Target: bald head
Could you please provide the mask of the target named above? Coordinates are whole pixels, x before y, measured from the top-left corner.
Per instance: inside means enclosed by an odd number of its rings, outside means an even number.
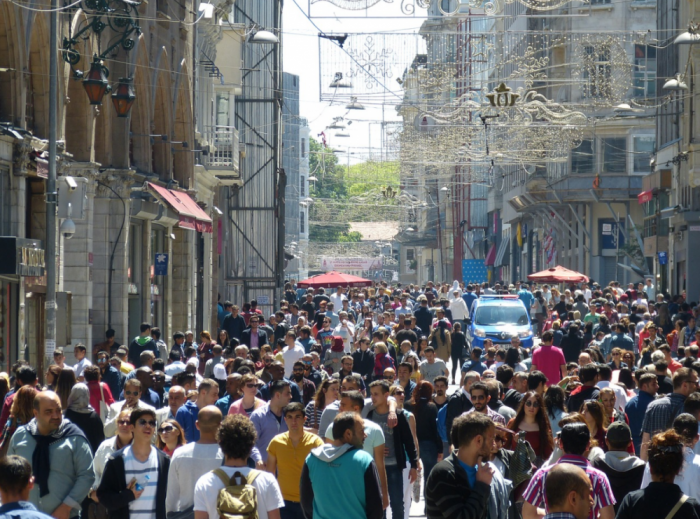
[[[589,517],[591,502],[591,483],[587,475],[581,468],[569,463],[561,463],[556,465],[548,472],[545,482],[545,491],[549,512],[567,512],[572,514],[578,519],[585,519]]]
[[[176,415],[178,409],[183,406],[186,400],[186,391],[182,386],[176,385],[170,388],[168,392],[168,404],[173,415]]]
[[[213,435],[217,432],[223,418],[221,411],[214,405],[204,406],[199,412],[196,425],[201,434]]]
[[[63,419],[62,414],[61,401],[57,394],[51,391],[45,391],[37,394],[34,401],[34,415],[36,419],[38,432],[44,436],[50,434],[59,428]]]

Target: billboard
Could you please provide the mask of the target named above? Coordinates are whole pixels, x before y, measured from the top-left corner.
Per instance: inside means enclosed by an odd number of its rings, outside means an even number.
[[[322,257],[321,262],[321,269],[326,272],[333,271],[358,271],[381,270],[383,269],[383,257],[361,257],[351,258],[329,257]]]

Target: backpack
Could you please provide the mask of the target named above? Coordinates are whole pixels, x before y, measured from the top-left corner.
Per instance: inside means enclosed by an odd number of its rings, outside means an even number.
[[[216,504],[217,511],[220,519],[258,519],[258,509],[257,490],[251,485],[260,473],[260,471],[252,470],[248,474],[247,478],[237,471],[233,475],[230,479],[226,473],[221,469],[217,469],[212,472],[219,477],[224,484],[224,488],[219,491]],[[240,480],[240,484],[236,483]]]
[[[447,408],[447,402],[439,410],[437,416],[437,427],[438,433],[443,442],[448,441],[447,434],[446,424]]]

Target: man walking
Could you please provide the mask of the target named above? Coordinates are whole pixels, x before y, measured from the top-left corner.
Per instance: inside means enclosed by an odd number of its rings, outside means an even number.
[[[176,416],[176,420],[183,428],[187,442],[194,442],[199,440],[200,436],[199,430],[195,425],[198,418],[199,411],[207,406],[214,405],[218,399],[219,384],[213,379],[205,379],[199,384],[197,400],[194,402],[188,400],[177,412]]]
[[[436,358],[434,349],[432,346],[428,346],[424,351],[425,359],[419,366],[422,380],[432,383],[435,378],[439,376],[449,376],[449,370],[442,359]]]
[[[272,382],[270,388],[270,401],[265,405],[253,411],[250,417],[257,433],[257,437],[256,446],[261,454],[263,462],[267,461],[268,452],[267,448],[273,438],[279,434],[287,431],[287,425],[283,418],[283,410],[290,402],[292,397],[290,383],[286,380],[278,380]]]
[[[383,518],[382,494],[376,466],[371,456],[362,450],[364,437],[363,420],[357,413],[345,412],[337,415],[333,422],[333,443],[324,445],[312,450],[303,467],[300,488],[301,505],[305,517],[329,518],[344,517],[378,519]],[[393,516],[398,519],[404,518],[402,514]]]
[[[538,370],[544,373],[551,385],[558,384],[566,375],[566,361],[563,352],[559,347],[553,346],[553,334],[551,330],[547,330],[542,334],[540,347],[534,350],[532,357],[532,364],[531,371]]]
[[[590,515],[592,495],[591,482],[586,473],[580,468],[570,464],[559,464],[549,471],[545,486],[545,493],[547,500],[549,512],[543,519],[588,519]]]
[[[318,435],[304,431],[305,412],[304,407],[301,403],[292,402],[283,409],[284,420],[289,430],[274,437],[267,448],[268,454],[266,466],[266,471],[274,475],[278,474],[277,478],[284,500],[285,507],[281,509],[281,519],[305,519],[301,508],[299,482],[301,478],[304,461],[314,448],[322,446],[324,442]]]
[[[482,382],[476,382],[470,387],[469,391],[471,398],[471,402],[473,406],[470,410],[466,411],[466,414],[479,413],[486,415],[495,423],[504,427],[507,426],[504,417],[496,411],[487,406],[491,398],[489,394],[488,387]]]
[[[8,456],[17,455],[21,456],[30,462],[36,478],[35,485],[29,492],[29,501],[41,511],[51,515],[56,519],[67,519],[77,516],[81,509],[81,504],[87,495],[94,481],[91,447],[82,430],[68,420],[63,419],[60,399],[55,393],[48,391],[37,394],[34,401],[34,418],[26,425],[20,426],[12,437],[8,451]]]
[[[205,473],[197,482],[194,489],[194,505],[195,519],[215,519],[220,517],[217,507],[218,495],[221,490],[231,485],[248,484],[255,488],[257,501],[257,519],[280,519],[280,510],[285,504],[278,484],[274,476],[266,472],[248,468],[248,461],[256,441],[256,429],[248,418],[242,415],[229,415],[223,421],[217,435],[218,443],[224,458],[223,466],[211,472]],[[240,472],[241,478],[231,482],[231,477]]]
[[[160,355],[156,344],[151,335],[151,325],[148,323],[142,323],[140,326],[140,335],[134,338],[134,339],[129,346],[128,355],[129,362],[136,368],[142,366],[141,353],[145,351],[151,351],[156,359]]]
[[[29,500],[29,495],[35,484],[35,479],[32,473],[32,468],[28,461],[20,456],[13,455],[0,460],[0,500],[3,504],[0,508],[0,519],[12,519],[16,518],[27,519],[51,519],[51,517],[39,511]]]
[[[452,441],[458,449],[436,465],[432,470],[427,480],[425,489],[426,513],[428,519],[448,519],[469,518],[479,519],[488,517],[488,506],[490,494],[490,486],[493,478],[494,470],[487,462],[490,456],[496,430],[493,422],[488,416],[478,413],[472,413],[457,418],[454,422],[451,434]]]
[[[115,436],[117,432],[117,420],[123,407],[133,408],[138,407],[156,410],[153,407],[140,401],[141,391],[141,382],[136,379],[131,379],[126,382],[123,393],[125,399],[114,403],[110,405],[107,418],[104,427],[105,436],[108,438]]]
[[[158,519],[166,519],[165,504],[170,460],[166,454],[152,445],[151,441],[157,426],[155,410],[139,408],[132,411],[130,417],[133,439],[132,443],[123,449],[112,454],[107,461],[97,492],[98,501],[108,510],[110,519],[125,519],[143,517]]]
[[[637,455],[641,455],[642,427],[646,411],[650,403],[654,401],[657,392],[659,387],[657,376],[653,373],[645,373],[638,379],[639,390],[639,394],[631,398],[625,407],[625,413],[628,418],[634,447]]]
[[[220,467],[223,462],[223,455],[217,443],[216,436],[222,421],[222,413],[216,406],[207,406],[200,410],[195,425],[200,434],[199,440],[179,447],[172,455],[169,469],[166,502],[166,513],[187,511],[191,509],[193,514],[195,485],[201,476]]]
[[[404,479],[403,472],[408,460],[410,466],[408,478],[411,484],[417,480],[417,465],[418,461],[416,447],[407,417],[401,409],[396,412],[398,421],[396,427],[389,427],[388,420],[390,411],[388,402],[390,386],[386,380],[379,380],[370,384],[371,399],[376,409],[368,413],[367,418],[373,421],[382,428],[386,441],[385,467],[387,475],[387,483],[392,516],[398,518],[404,518]],[[339,438],[334,431],[334,437]]]

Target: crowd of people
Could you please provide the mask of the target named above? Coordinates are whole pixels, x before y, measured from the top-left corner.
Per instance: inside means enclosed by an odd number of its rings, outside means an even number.
[[[0,515],[67,519],[79,515],[93,519],[206,519],[210,518],[329,519],[352,517],[408,519],[412,503],[420,501],[427,518],[531,519],[700,518],[699,352],[696,303],[655,290],[650,280],[622,289],[619,283],[531,287],[527,283],[398,285],[378,284],[372,288],[298,289],[289,282],[278,310],[265,317],[255,300],[239,307],[226,301],[218,306],[217,332],[175,332],[169,346],[159,330],[144,322],[137,337],[120,345],[113,330],[89,352],[83,344],[74,345],[72,366],[60,347],[45,374],[22,360],[0,378],[2,436],[0,440]],[[481,295],[506,295],[521,300],[539,339],[531,349],[523,347],[517,334],[507,342],[486,337],[483,348],[471,345],[465,332],[475,300]]]

